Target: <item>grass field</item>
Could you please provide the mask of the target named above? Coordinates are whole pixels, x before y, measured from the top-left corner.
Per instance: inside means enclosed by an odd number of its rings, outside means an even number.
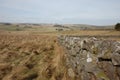
[[[8,31],[0,30],[0,80],[2,79],[3,80],[70,80],[70,78],[69,78],[66,70],[67,68],[65,65],[65,58],[64,53],[65,53],[63,49],[59,44],[57,40],[57,36],[62,35],[73,35],[86,36],[84,35],[97,36],[101,35],[104,36],[112,36],[108,39],[119,40],[120,40],[120,33],[119,31],[111,30],[84,30],[66,31],[52,31],[51,29],[42,31],[44,29],[41,29],[41,31],[29,31],[31,30],[25,31]],[[113,37],[114,36],[119,36],[117,37]]]
[[[13,32],[9,33],[5,32],[1,34],[0,35],[0,79],[7,80],[34,80],[32,79],[39,80],[50,80],[50,79],[54,80],[54,78],[58,78],[62,76],[62,79],[64,74],[65,76],[65,70],[63,61],[64,59],[63,55],[63,51],[61,47],[58,45],[57,40],[55,36],[46,35],[30,34],[26,34],[15,32]]]

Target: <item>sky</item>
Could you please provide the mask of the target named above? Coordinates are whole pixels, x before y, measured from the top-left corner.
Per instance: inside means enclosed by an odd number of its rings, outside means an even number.
[[[4,22],[21,23],[49,23],[66,24],[83,24],[100,25],[110,25],[115,24],[119,22],[120,22],[120,0],[0,0],[0,22]]]

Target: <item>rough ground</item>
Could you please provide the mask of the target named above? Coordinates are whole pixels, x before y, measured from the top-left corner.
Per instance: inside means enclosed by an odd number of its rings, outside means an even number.
[[[117,51],[117,45],[120,46],[118,42],[112,40],[111,42],[104,40],[103,41],[99,39],[95,40],[96,42],[91,42],[92,45],[93,44],[92,50],[88,47],[92,47],[91,46],[87,46],[88,48],[85,47],[81,48],[81,46],[75,41],[72,42],[75,44],[72,44],[68,41],[72,39],[72,38],[67,40],[66,42],[66,39],[70,37],[61,37],[57,38],[56,33],[47,33],[27,32],[22,31],[20,32],[14,32],[0,31],[0,80],[120,80],[119,57],[119,48]],[[103,44],[101,49],[100,50],[103,51],[103,55],[99,55],[101,52],[99,50],[99,41]],[[82,42],[80,41],[85,39],[82,38],[78,39],[78,42]],[[94,40],[90,38],[86,39],[89,41]],[[66,32],[61,32],[59,33],[63,34]],[[83,61],[79,59],[83,58],[84,58]],[[86,42],[86,44],[90,44],[89,42]],[[117,32],[117,36],[119,36],[118,33],[120,32]],[[95,45],[97,42],[98,41],[98,45]],[[89,52],[89,56],[85,56],[88,54]],[[105,53],[111,53],[106,55]],[[76,64],[78,65],[76,68]],[[108,50],[109,48],[109,51],[105,51]],[[80,52],[76,51],[79,50]],[[112,47],[109,46],[113,45],[112,46]],[[80,46],[79,47],[79,48],[76,47]],[[57,35],[59,34],[58,32]],[[100,52],[100,53],[96,53],[99,52]]]
[[[28,34],[20,33],[8,33],[4,32],[0,34],[0,80],[60,80],[64,78],[65,72],[64,59],[63,52],[62,48],[58,45],[58,43],[56,39],[56,37],[47,35]]]

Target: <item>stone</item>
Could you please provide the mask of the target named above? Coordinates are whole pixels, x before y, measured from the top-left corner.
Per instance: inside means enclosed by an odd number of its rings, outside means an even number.
[[[110,62],[101,62],[101,64],[100,64],[102,67],[104,71],[109,78],[111,80],[117,80],[115,76],[115,69],[112,63]]]
[[[116,67],[116,74],[117,72],[116,76],[120,79],[120,67]],[[116,78],[116,80],[117,80],[117,79]]]
[[[92,62],[92,58],[89,57],[89,59],[88,57],[86,61],[89,62],[87,63]]]
[[[63,45],[66,50],[66,55],[65,53],[66,61],[66,65],[68,68],[68,74],[71,79],[80,80],[119,80],[120,78],[120,42],[111,40],[100,39],[95,37],[86,37],[72,36],[66,35],[68,36],[63,36],[59,37],[61,44],[62,45]]]
[[[73,78],[75,77],[75,74],[72,68],[69,68],[68,71],[68,75]]]
[[[114,53],[112,56],[112,62],[114,66],[120,66],[120,54],[118,53]]]

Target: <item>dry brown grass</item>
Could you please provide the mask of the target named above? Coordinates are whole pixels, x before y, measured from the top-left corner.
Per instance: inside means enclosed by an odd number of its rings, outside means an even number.
[[[76,35],[104,35],[102,36],[111,35],[119,35],[120,37],[120,31],[110,30],[77,30],[73,31],[67,31],[63,32],[63,34]]]
[[[0,31],[0,80],[2,79],[5,80],[41,80],[74,80],[70,78],[69,78],[67,74],[65,63],[65,57],[64,53],[65,53],[63,49],[59,44],[57,40],[57,36],[61,34],[78,35],[115,35],[119,36],[120,34],[120,32],[116,31],[79,31],[53,32],[42,32],[24,31],[18,31],[20,32],[13,31],[15,32]],[[120,36],[119,38],[116,38],[116,40],[120,40]],[[112,37],[111,39],[113,39]]]
[[[18,32],[20,33],[14,32],[2,32],[0,35],[0,79],[7,80],[44,80],[54,80],[63,79],[65,77],[65,73],[64,58],[64,52],[60,46],[58,44],[57,39],[55,36],[45,35],[39,34],[41,35],[35,34],[24,34],[27,32]]]
[[[102,38],[99,36],[103,36],[103,38],[112,40],[116,40],[120,41],[120,31],[110,30],[76,30],[74,31],[65,31],[61,32],[61,34],[66,35],[71,35],[75,36],[73,35],[78,36],[97,36],[99,39],[99,37]],[[110,37],[105,37],[108,36]]]

